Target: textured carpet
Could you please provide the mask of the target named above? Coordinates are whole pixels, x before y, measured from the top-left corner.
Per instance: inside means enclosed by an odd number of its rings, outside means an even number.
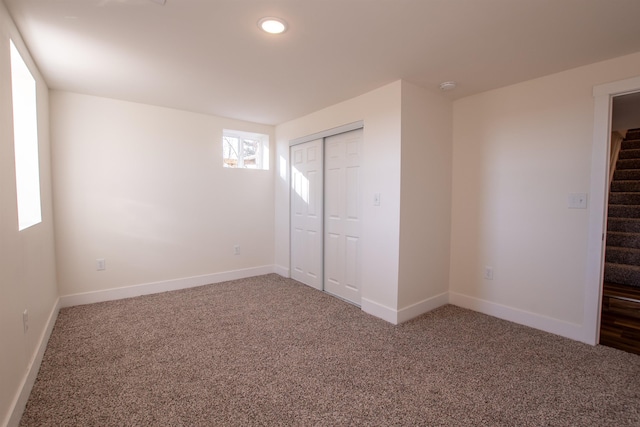
[[[594,347],[456,307],[447,305],[399,326],[393,326],[331,296],[275,275],[266,276],[111,302],[61,309],[36,381],[21,422],[21,426],[150,426],[300,425],[549,426],[640,426],[640,356],[601,346]]]

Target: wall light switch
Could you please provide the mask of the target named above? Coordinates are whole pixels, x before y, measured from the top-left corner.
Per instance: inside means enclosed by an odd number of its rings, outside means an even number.
[[[374,197],[373,204],[375,206],[380,206],[381,198],[381,197],[380,193],[374,193]]]
[[[99,271],[105,270],[106,268],[106,263],[105,259],[96,259],[96,269]]]
[[[23,312],[22,317],[23,315],[23,329],[25,334],[26,334],[29,328],[28,319],[28,311],[26,308]]]
[[[587,200],[588,196],[587,193],[570,193],[568,197],[568,208],[573,209],[587,209]]]

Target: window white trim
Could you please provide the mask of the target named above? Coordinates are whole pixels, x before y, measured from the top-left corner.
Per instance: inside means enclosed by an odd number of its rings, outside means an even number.
[[[234,130],[224,129],[222,138],[223,158],[223,167],[228,168],[237,168],[248,169],[265,170],[269,170],[269,136],[265,134]],[[246,154],[246,141],[256,142],[256,146],[255,153]],[[237,159],[225,156],[226,151],[232,149],[236,153]],[[232,139],[237,139],[238,142],[237,147],[233,147],[227,142],[227,138]],[[248,159],[254,160],[255,166],[248,166],[246,163]],[[234,165],[232,163],[233,159],[238,162]]]

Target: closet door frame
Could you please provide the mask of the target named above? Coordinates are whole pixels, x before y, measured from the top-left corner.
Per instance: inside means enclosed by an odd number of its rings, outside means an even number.
[[[289,142],[289,154],[291,157],[292,147],[302,144],[320,139],[322,140],[322,167],[324,170],[324,140],[325,138],[364,128],[364,120],[351,123],[309,135],[294,139]],[[293,186],[293,160],[290,156],[289,161],[289,179],[290,207],[289,211],[290,215],[289,222],[290,235],[289,244],[290,254],[289,258],[290,266],[290,276],[294,279],[293,268],[294,250],[298,249],[294,245],[293,214],[295,192]],[[313,253],[320,254],[321,259],[315,261],[320,263],[322,267],[322,274],[324,275],[324,227],[322,228],[322,238],[318,240],[321,247],[317,250],[309,250],[305,248],[304,252],[308,254]],[[317,287],[304,282],[306,284],[320,290],[324,290],[324,276],[320,278],[321,287]],[[324,210],[324,181],[322,184],[322,205]],[[324,219],[324,211],[322,214]]]

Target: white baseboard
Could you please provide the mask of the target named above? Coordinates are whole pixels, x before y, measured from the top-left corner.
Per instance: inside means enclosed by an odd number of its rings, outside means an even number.
[[[399,310],[397,313],[397,323],[402,323],[449,303],[449,295],[447,291],[438,295],[421,301]]]
[[[37,376],[45,351],[59,312],[60,306],[60,300],[58,297],[51,311],[39,340],[37,349],[32,358],[29,364],[27,372],[23,380],[18,392],[15,397],[10,410],[10,414],[6,425],[9,427],[16,427],[18,426]]]
[[[189,288],[227,281],[240,279],[267,274],[274,273],[274,266],[272,265],[236,270],[205,275],[150,283],[90,292],[67,295],[60,297],[60,308],[128,298],[139,296]]]
[[[402,309],[396,310],[365,298],[361,298],[361,309],[365,312],[395,325],[405,322],[411,319],[441,306],[446,305],[449,301],[448,293],[446,292],[430,298],[420,301]]]
[[[450,291],[449,294],[449,302],[454,305],[472,310],[495,317],[565,337],[574,340],[590,344],[594,344],[586,341],[582,325],[572,323],[503,305]]]
[[[365,298],[361,298],[361,310],[376,317],[380,318],[388,322],[393,324],[397,324],[397,312],[396,310]]]
[[[274,265],[274,273],[286,278],[290,278],[290,272],[289,268],[279,265]]]

